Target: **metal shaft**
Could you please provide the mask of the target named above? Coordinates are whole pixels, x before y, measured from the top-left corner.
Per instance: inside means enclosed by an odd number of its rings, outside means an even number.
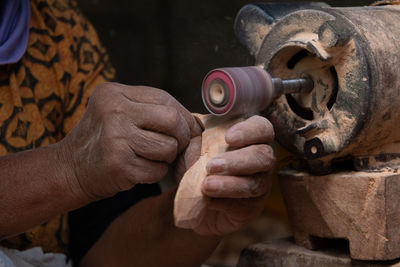
[[[305,92],[309,92],[314,88],[314,84],[312,79],[308,78],[303,78],[287,79],[283,80],[279,78],[272,78],[272,82],[274,87],[274,98],[277,98],[283,94],[287,94]]]

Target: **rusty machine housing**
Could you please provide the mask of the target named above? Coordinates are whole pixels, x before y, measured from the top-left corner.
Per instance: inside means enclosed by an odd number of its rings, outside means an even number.
[[[313,79],[315,89],[306,92],[285,94],[276,99],[266,111],[266,115],[273,123],[279,143],[297,156],[300,162],[280,171],[279,178],[296,242],[310,248],[317,247],[316,238],[343,238],[349,240],[351,258],[365,260],[384,260],[400,258],[400,174],[398,170],[400,161],[400,47],[400,5],[384,5],[344,8],[334,8],[322,3],[281,4],[262,3],[247,5],[240,10],[235,22],[236,36],[255,58],[255,65],[263,68],[273,76],[287,79],[303,77]]]

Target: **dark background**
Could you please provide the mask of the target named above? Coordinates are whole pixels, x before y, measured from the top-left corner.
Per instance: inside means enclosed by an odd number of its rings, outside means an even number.
[[[119,81],[127,84],[138,85],[147,85],[165,89],[178,99],[192,112],[205,112],[201,101],[200,88],[203,77],[210,70],[216,67],[252,65],[253,60],[235,39],[233,28],[234,18],[240,8],[246,4],[257,2],[249,0],[203,0],[199,1],[181,0],[152,0],[136,1],[114,0],[80,0],[80,5],[86,15],[92,22],[98,31],[101,40],[108,50],[113,64],[116,68]],[[368,5],[375,1],[348,1],[324,1],[332,6]]]

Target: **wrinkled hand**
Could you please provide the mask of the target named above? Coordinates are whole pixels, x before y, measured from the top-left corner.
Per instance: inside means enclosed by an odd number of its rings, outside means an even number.
[[[260,116],[254,116],[231,127],[226,133],[225,140],[231,147],[236,149],[213,157],[207,164],[207,169],[208,175],[202,185],[202,193],[212,198],[205,217],[198,227],[194,231],[203,235],[225,235],[233,232],[239,229],[245,224],[260,214],[265,206],[265,200],[269,193],[271,185],[271,181],[270,172],[272,171],[275,161],[272,148],[267,144],[274,139],[274,133],[272,124],[266,119]],[[192,138],[192,140],[184,154],[182,166],[188,168],[195,163],[200,154],[201,142],[201,137]]]
[[[82,119],[60,143],[64,158],[69,161],[71,171],[69,176],[71,188],[78,194],[82,194],[92,201],[111,196],[121,191],[131,189],[136,183],[151,183],[159,180],[167,173],[168,164],[175,160],[176,155],[187,146],[191,138],[201,134],[201,129],[192,115],[170,95],[164,91],[153,88],[141,86],[129,86],[113,83],[106,83],[97,87],[91,95],[86,111]]]

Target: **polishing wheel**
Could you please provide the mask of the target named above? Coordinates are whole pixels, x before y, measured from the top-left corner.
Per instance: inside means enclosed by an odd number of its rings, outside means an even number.
[[[210,71],[206,76],[203,82],[202,89],[202,94],[203,102],[210,113],[220,116],[227,115],[236,115],[261,111],[267,108],[273,100],[283,94],[291,93],[308,92],[312,90],[314,86],[313,82],[310,78],[305,78],[282,80],[278,78],[273,78],[263,69],[255,66],[245,67],[221,68]]]

